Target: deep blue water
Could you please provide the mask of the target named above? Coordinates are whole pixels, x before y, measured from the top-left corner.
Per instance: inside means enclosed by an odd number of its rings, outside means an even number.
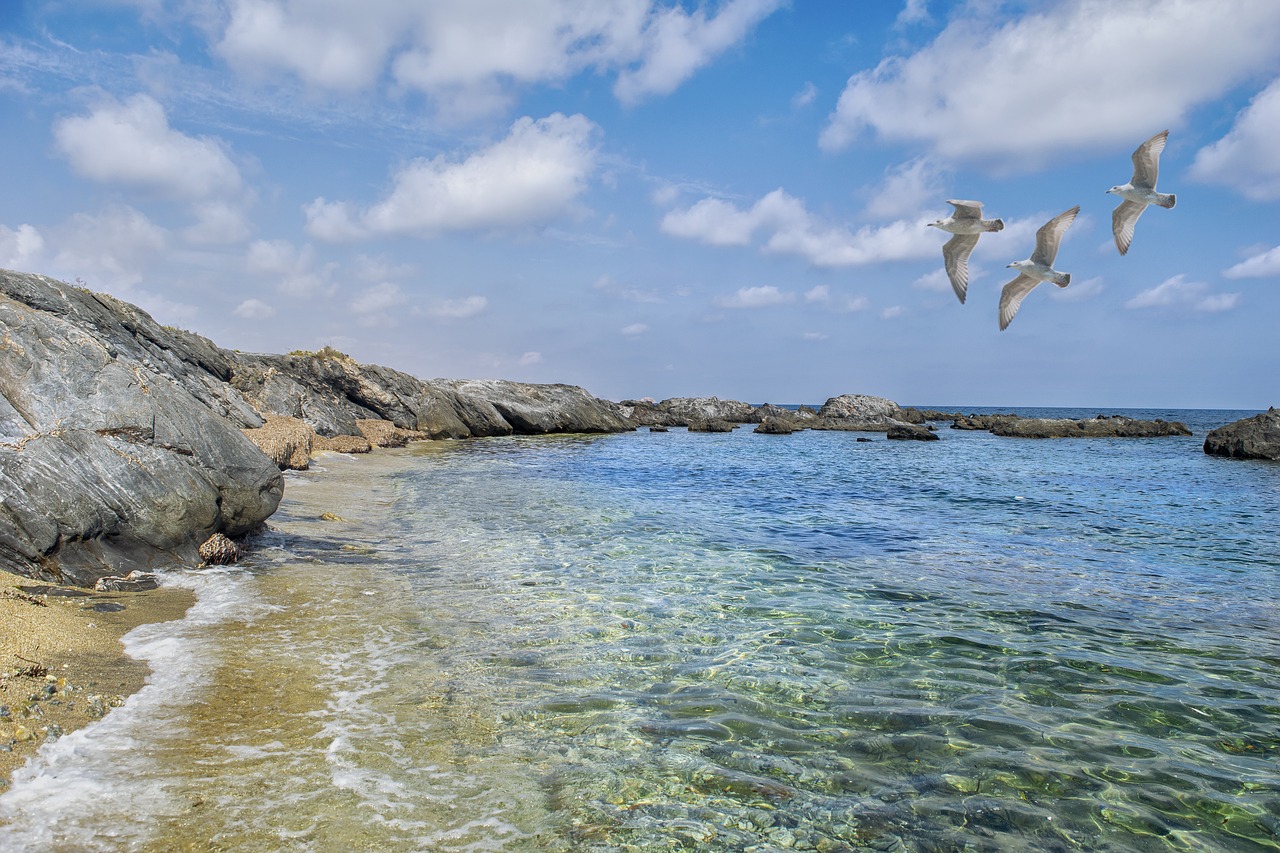
[[[139,698],[115,722],[138,756],[125,761],[90,729],[73,756],[55,755],[62,779],[37,766],[0,800],[0,843],[60,841],[91,850],[100,836],[141,849],[217,843],[230,849],[531,850],[1280,850],[1280,465],[1207,457],[1201,449],[1205,431],[1251,412],[1100,410],[1187,422],[1192,438],[1025,440],[940,428],[941,442],[860,442],[848,432],[690,434],[686,431],[429,443],[359,461],[336,456],[290,481],[273,536],[253,566],[217,577],[187,577],[203,602],[186,624],[145,629],[135,642],[144,657],[181,657],[184,681]],[[57,799],[52,790],[128,789],[147,805],[124,817],[111,798]],[[43,803],[87,815],[51,835],[35,827]],[[1088,418],[1093,409],[1038,413]]]

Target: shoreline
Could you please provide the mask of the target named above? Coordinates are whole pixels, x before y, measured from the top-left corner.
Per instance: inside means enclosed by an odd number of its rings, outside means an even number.
[[[152,675],[150,666],[127,655],[121,639],[136,626],[181,619],[196,600],[190,589],[164,586],[145,592],[97,592],[87,589],[43,583],[17,575],[0,572],[0,706],[8,711],[0,711],[0,795],[9,789],[14,774],[50,740],[90,725],[144,686]]]

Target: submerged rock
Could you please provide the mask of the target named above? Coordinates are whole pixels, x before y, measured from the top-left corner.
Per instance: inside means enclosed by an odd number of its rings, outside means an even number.
[[[1215,429],[1206,436],[1203,448],[1206,454],[1245,459],[1280,460],[1280,412],[1271,406],[1268,411]]]
[[[894,440],[936,441],[940,438],[936,433],[923,426],[912,424],[899,424],[890,427],[887,431],[887,439]]]
[[[736,424],[725,420],[717,419],[702,419],[696,418],[689,421],[688,428],[688,432],[724,433],[731,432],[736,429]]]
[[[760,434],[785,435],[792,434],[797,428],[795,424],[789,419],[782,417],[770,415],[765,417],[753,431]]]

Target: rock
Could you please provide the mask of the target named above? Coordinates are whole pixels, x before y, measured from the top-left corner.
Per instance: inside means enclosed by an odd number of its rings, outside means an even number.
[[[330,437],[317,435],[312,443],[312,453],[327,451],[348,454],[359,454],[371,452],[372,447],[370,441],[363,436],[341,435]]]
[[[107,576],[98,578],[94,585],[95,591],[130,592],[146,591],[158,588],[158,579],[156,574],[134,570],[126,576]]]
[[[841,395],[841,396],[829,398],[817,413],[818,417],[839,420],[850,420],[864,422],[890,421],[900,409],[897,404],[885,398],[866,395]]]
[[[235,563],[240,557],[239,547],[230,539],[221,533],[216,533],[199,546],[199,554],[204,563],[210,565],[218,565]]]
[[[669,432],[669,428],[667,426],[659,425],[649,425],[649,432]]]
[[[723,421],[731,423],[746,423],[759,421],[755,414],[756,407],[744,402],[723,400],[713,396],[701,398],[669,398],[658,403],[657,407],[671,415],[676,421],[675,425],[688,425],[692,421]]]
[[[539,385],[498,380],[467,380],[455,381],[435,380],[456,393],[467,414],[476,416],[489,426],[482,432],[472,431],[476,435],[537,434],[560,433],[612,433],[632,430],[635,426],[624,419],[613,404],[593,397],[580,387],[565,385]]]
[[[864,437],[858,437],[855,442],[864,443],[873,442],[874,440],[870,438]]]
[[[0,568],[44,581],[92,587],[99,578],[149,568],[158,563],[194,563],[198,544],[217,531],[237,536],[256,528],[278,505],[284,489],[280,471],[238,428],[261,425],[261,418],[226,381],[231,371],[228,357],[202,337],[160,326],[135,306],[37,275],[0,271],[0,557]]]
[[[891,440],[910,440],[933,441],[939,440],[937,434],[922,426],[913,424],[897,424],[888,428],[886,437]]]
[[[661,408],[650,398],[644,398],[640,400],[625,400],[617,404],[617,410],[620,416],[636,426],[659,426],[664,427],[685,425],[668,411]]]
[[[789,435],[793,433],[796,428],[793,422],[788,419],[772,415],[765,417],[752,432],[763,434],[782,435]]]
[[[736,424],[725,420],[717,419],[706,419],[694,418],[688,424],[688,432],[724,433],[731,432],[736,428]]]
[[[412,440],[422,440],[428,438],[427,434],[419,431],[407,430],[398,427],[391,421],[376,419],[358,419],[355,424],[366,440],[373,446],[386,448],[395,447],[402,447]]]
[[[995,426],[1021,419],[1017,414],[997,414],[983,415],[971,414],[967,416],[959,415],[954,419],[951,428],[958,430],[968,430],[977,431],[990,430]]]
[[[268,415],[263,427],[241,430],[244,434],[276,464],[280,470],[308,470],[315,434],[311,426],[298,418]]]
[[[1206,436],[1203,448],[1206,454],[1247,459],[1280,460],[1280,411],[1271,406],[1268,411],[1215,429]]]
[[[1027,418],[1009,418],[992,423],[990,430],[992,434],[1005,437],[1044,438],[1086,438],[1117,437],[1121,438],[1146,437],[1189,436],[1191,432],[1184,424],[1157,419],[1151,421],[1137,420],[1122,416],[1113,416],[1079,420]]]
[[[892,417],[903,422],[923,425],[931,421],[941,421],[954,420],[964,416],[959,413],[950,413],[937,410],[919,409],[912,407],[907,407],[898,410]]]

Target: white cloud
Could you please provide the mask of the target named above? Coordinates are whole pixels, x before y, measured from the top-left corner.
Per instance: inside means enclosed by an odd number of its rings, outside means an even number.
[[[393,310],[405,304],[407,299],[397,284],[384,282],[365,289],[350,303],[350,308],[362,326],[371,327],[378,326],[389,327],[397,325],[397,318]]]
[[[250,272],[273,280],[280,291],[288,295],[298,297],[333,292],[334,286],[331,277],[335,267],[331,264],[318,266],[313,246],[305,245],[300,248],[285,240],[257,240],[249,246],[246,255],[246,266]]]
[[[212,201],[197,204],[192,208],[196,218],[196,223],[183,231],[183,235],[190,243],[205,244],[225,244],[242,242],[250,236],[250,230],[243,211],[239,206],[220,201]]]
[[[795,111],[809,106],[816,100],[818,92],[817,87],[811,82],[806,82],[799,92],[794,95],[791,100],[791,106]]]
[[[856,297],[846,297],[839,305],[837,309],[845,313],[852,313],[867,310],[870,306],[870,300],[865,296],[860,296]]]
[[[150,96],[139,94],[122,103],[112,100],[104,102],[88,115],[61,119],[54,125],[54,136],[58,147],[78,173],[97,182],[127,186],[171,198],[197,200],[239,193],[242,178],[220,141],[209,137],[194,138],[172,129],[162,106]]]
[[[465,3],[405,3],[398,0],[368,0],[359,4],[294,0],[232,0],[226,26],[215,49],[232,67],[252,75],[292,74],[311,86],[350,92],[370,88],[389,78],[402,87],[426,93],[441,110],[463,116],[491,113],[509,106],[515,87],[539,83],[557,84],[582,71],[618,72],[614,94],[627,103],[672,91],[702,67],[742,40],[758,22],[782,5],[781,0],[727,0],[710,16],[701,8],[688,12],[680,5],[660,5],[650,0],[607,0],[585,4],[574,0],[475,0]]]
[[[899,305],[895,305],[884,308],[881,313],[881,318],[887,320],[895,319],[902,316],[906,313],[904,307]]]
[[[1208,285],[1202,282],[1187,281],[1183,273],[1170,278],[1153,288],[1143,291],[1125,303],[1125,307],[1132,309],[1157,308],[1186,308],[1197,312],[1214,313],[1225,311],[1236,307],[1240,297],[1240,293],[1209,294]]]
[[[466,319],[482,313],[488,307],[488,299],[483,296],[475,295],[456,299],[448,299],[439,301],[429,312],[434,316],[447,319]]]
[[[645,290],[629,285],[617,282],[608,276],[603,276],[592,285],[598,290],[621,300],[639,303],[656,304],[665,302],[664,298],[655,291]]]
[[[883,183],[868,201],[866,211],[872,217],[883,219],[916,215],[933,199],[941,195],[938,169],[928,158],[919,157],[888,171]]]
[[[821,332],[808,331],[801,334],[802,339],[812,341],[820,341],[828,339],[828,335]]]
[[[236,316],[253,321],[265,320],[273,316],[276,312],[274,308],[261,300],[254,298],[250,298],[240,303],[233,311]]]
[[[530,351],[525,353],[520,358],[518,363],[522,366],[529,366],[539,364],[543,361],[542,353],[537,351]]]
[[[1266,2],[1206,3],[1190,0],[1083,0],[1031,6],[1034,11],[1011,21],[1000,4],[967,6],[932,43],[910,56],[885,58],[876,68],[852,75],[819,141],[827,151],[848,148],[866,128],[887,140],[922,140],[944,157],[987,161],[1003,168],[1035,166],[1060,151],[1118,145],[1126,152],[1156,130],[1183,122],[1190,109],[1222,96],[1229,88],[1277,64],[1275,45],[1280,39],[1280,4]]]
[[[951,292],[953,288],[943,266],[939,266],[935,269],[922,275],[913,282],[913,287],[927,291],[944,292]]]
[[[1191,176],[1199,180],[1230,186],[1248,198],[1258,201],[1272,201],[1280,198],[1280,146],[1275,142],[1280,136],[1280,77],[1252,100],[1248,107],[1239,114],[1230,132],[1223,138],[1199,151],[1190,170]]]
[[[895,26],[904,26],[929,21],[930,17],[927,6],[928,0],[906,0],[904,7],[895,21]]]
[[[169,232],[153,223],[140,211],[124,205],[114,205],[97,215],[77,213],[64,224],[55,229],[49,242],[58,250],[54,262],[60,273],[68,278],[79,277],[101,283],[96,286],[115,286],[127,291],[142,280],[144,266],[166,248]]]
[[[1271,249],[1255,255],[1223,271],[1222,275],[1229,279],[1280,277],[1280,245]]]
[[[634,323],[625,327],[620,330],[620,334],[626,337],[638,337],[649,331],[649,326],[642,323]]]
[[[671,211],[662,220],[661,229],[664,233],[720,246],[749,245],[758,231],[768,232],[761,249],[767,252],[800,255],[818,267],[839,267],[927,257],[938,249],[923,221],[897,221],[881,227],[865,226],[855,231],[825,223],[810,214],[801,201],[778,189],[764,196],[749,209],[741,209],[729,202],[712,198],[703,199],[687,209]]]
[[[357,214],[350,204],[317,199],[306,208],[308,233],[320,239],[335,240],[382,234],[436,235],[443,232],[518,228],[542,224],[572,212],[595,167],[596,155],[593,140],[598,127],[581,115],[565,116],[558,113],[536,121],[528,116],[515,121],[506,138],[458,163],[441,157],[413,161],[395,175],[390,196]]]
[[[28,224],[22,224],[15,230],[0,224],[0,267],[22,271],[32,271],[42,257],[45,245],[43,237],[36,228]]]
[[[717,306],[729,308],[756,308],[789,303],[795,301],[795,294],[781,291],[777,287],[770,285],[741,288],[729,297],[718,297],[713,300]]]
[[[1084,280],[1073,280],[1067,288],[1048,288],[1050,297],[1058,301],[1070,302],[1075,301],[1084,301],[1094,298],[1102,293],[1105,289],[1105,281],[1100,277],[1094,277]]]
[[[804,294],[804,300],[808,303],[828,303],[831,299],[829,286],[825,285],[817,285]]]
[[[651,94],[666,94],[674,90],[703,66],[741,40],[760,21],[782,5],[781,0],[730,0],[721,6],[714,17],[708,17],[703,9],[696,9],[691,15],[678,4],[653,13],[643,34],[643,55],[638,68],[624,71],[619,77],[614,88],[615,95],[624,103],[634,103]]]

